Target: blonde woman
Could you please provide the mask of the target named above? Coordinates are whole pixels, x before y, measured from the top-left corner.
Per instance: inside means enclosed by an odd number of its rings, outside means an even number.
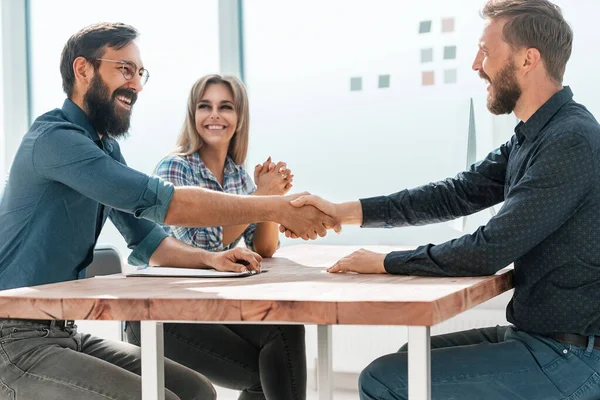
[[[256,186],[243,166],[248,150],[249,120],[248,98],[243,84],[234,77],[209,75],[199,79],[193,86],[189,95],[186,120],[173,153],[161,160],[156,169],[156,174],[178,186],[200,186],[210,189],[239,195],[284,195],[292,186],[293,176],[284,162],[274,163],[270,158],[255,167],[254,174]],[[306,358],[303,326],[165,324],[165,356],[195,370],[204,375],[217,385],[241,391],[239,400],[264,399],[271,400],[306,399]],[[278,227],[276,223],[265,222],[256,224],[221,227],[195,228],[171,227],[171,235],[189,244],[212,251],[224,251],[236,246],[243,237],[246,246],[265,257],[271,257],[278,247]],[[139,344],[139,324],[129,323],[128,328],[128,340]]]

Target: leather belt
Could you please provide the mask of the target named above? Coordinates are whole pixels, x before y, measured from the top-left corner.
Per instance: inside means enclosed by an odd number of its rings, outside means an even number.
[[[67,327],[72,328],[75,324],[73,320],[31,320],[27,319],[29,320],[23,320],[25,321],[42,325],[52,328],[54,327],[63,329]]]
[[[558,334],[548,335],[547,337],[560,343],[573,345],[581,347],[588,347],[589,336],[568,333],[566,334]],[[595,336],[594,343],[594,349],[600,349],[600,336]]]

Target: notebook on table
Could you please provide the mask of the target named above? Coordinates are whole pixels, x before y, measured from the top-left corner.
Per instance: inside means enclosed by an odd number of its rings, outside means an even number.
[[[231,272],[219,271],[212,269],[175,268],[171,267],[150,267],[126,273],[124,274],[129,277],[181,277],[204,278],[219,278],[242,277],[246,277],[260,274],[255,271],[239,272]],[[266,270],[262,270],[261,273],[266,272]]]

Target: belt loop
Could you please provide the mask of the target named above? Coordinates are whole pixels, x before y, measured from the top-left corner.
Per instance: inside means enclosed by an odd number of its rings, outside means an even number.
[[[50,323],[50,327],[48,328],[53,329],[54,329],[56,325],[56,320],[51,320]]]
[[[592,353],[594,349],[595,336],[593,335],[589,335],[588,338],[588,345],[586,350],[586,354],[588,355]]]

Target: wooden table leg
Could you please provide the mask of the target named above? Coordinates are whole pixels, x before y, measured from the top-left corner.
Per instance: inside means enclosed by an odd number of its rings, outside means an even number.
[[[318,400],[333,400],[333,395],[332,352],[332,345],[331,341],[332,335],[332,329],[331,325],[318,325],[317,329],[318,351],[317,378]]]
[[[431,357],[430,334],[430,327],[416,326],[408,326],[408,398],[411,400],[431,400]]]
[[[164,364],[164,354],[163,323],[154,321],[141,321],[141,355],[142,400],[165,400]]]

